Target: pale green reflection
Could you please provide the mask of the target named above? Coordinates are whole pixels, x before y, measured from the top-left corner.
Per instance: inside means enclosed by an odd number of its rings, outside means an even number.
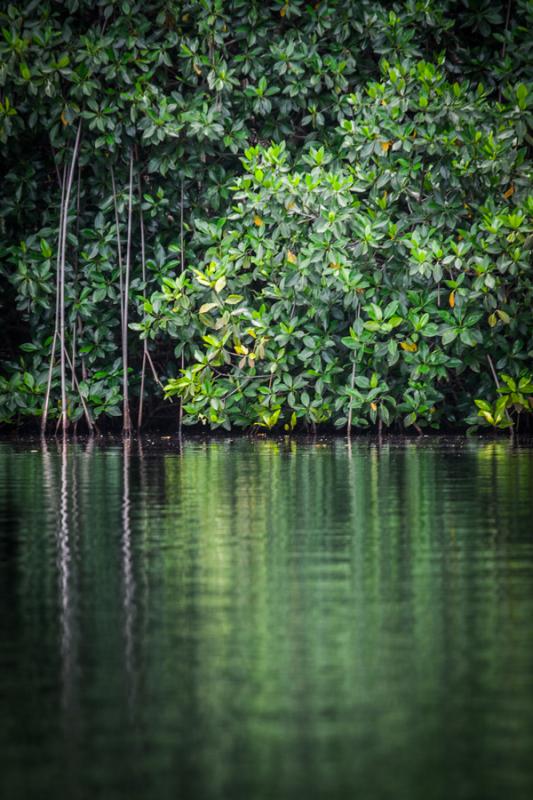
[[[472,443],[440,441],[379,444],[338,440],[329,443],[220,441],[161,446],[132,441],[112,447],[60,443],[44,447],[0,446],[2,548],[14,547],[14,555],[0,559],[1,595],[14,609],[2,629],[6,659],[0,670],[0,686],[8,696],[7,724],[0,734],[8,796],[45,796],[66,787],[68,797],[144,797],[267,798],[310,797],[415,798],[526,797],[533,786],[529,755],[533,750],[533,647],[529,622],[533,618],[532,451],[502,442]]]

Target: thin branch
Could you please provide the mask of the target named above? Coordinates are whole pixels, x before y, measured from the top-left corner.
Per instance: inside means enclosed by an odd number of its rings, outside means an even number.
[[[96,427],[81,391],[77,377],[75,372],[74,365],[70,358],[67,350],[65,348],[65,355],[72,373],[74,383],[80,399],[89,431],[92,434],[95,428]]]
[[[140,394],[138,412],[137,424],[137,428],[140,432],[142,426],[143,412],[143,403],[145,382],[146,362],[147,361],[146,354],[146,344],[143,350],[143,354],[141,375]]]
[[[146,356],[149,364],[151,368],[154,379],[159,386],[164,390],[164,386],[159,378],[159,377],[148,349],[146,351]]]
[[[500,383],[490,354],[487,354],[487,360],[489,364],[494,381],[497,388],[499,391]],[[509,422],[513,422],[512,421],[511,417],[507,408],[505,410],[506,417]]]
[[[139,207],[140,227],[141,253],[141,270],[143,286],[143,301],[146,297],[146,280],[145,249],[144,220],[142,205],[142,196],[141,175],[139,175],[138,182]],[[143,339],[143,355],[141,375],[140,397],[139,402],[137,425],[139,431],[142,426],[143,410],[145,379],[147,357],[147,340]]]
[[[181,267],[181,274],[183,273],[185,266],[184,239],[184,188],[183,177],[181,178],[180,201],[180,245]],[[180,398],[179,407],[178,432],[181,438],[183,422],[183,398]],[[184,354],[182,349],[180,364],[181,370],[184,370]]]
[[[62,234],[63,218],[63,210],[65,191],[67,167],[65,163],[63,171],[63,180],[58,179],[61,190],[60,212],[57,253],[56,266],[56,295],[55,324],[48,373],[47,386],[43,408],[41,424],[41,434],[44,435],[46,431],[52,379],[53,368],[55,357],[55,353],[59,331],[59,291],[60,269],[60,261]]]
[[[61,250],[60,277],[60,299],[59,303],[60,321],[59,332],[61,352],[60,351],[61,389],[61,407],[62,428],[64,433],[68,426],[66,385],[65,338],[65,272],[66,250],[66,239],[68,223],[68,215],[73,178],[80,145],[82,124],[80,119],[73,151],[71,164],[67,180],[63,213],[62,243]]]
[[[500,387],[500,383],[491,357],[490,354],[487,354],[487,360],[492,373],[493,378],[497,388],[498,390]]]
[[[349,409],[348,413],[347,426],[347,435],[350,436],[351,434],[352,423],[353,409],[352,407],[353,403],[353,398],[351,394],[350,396]],[[350,387],[352,391],[354,390],[356,365],[354,360],[352,365],[351,382]]]
[[[82,124],[80,119],[75,141],[70,169],[68,175],[64,198],[62,236],[60,260],[59,311],[60,364],[61,380],[61,416],[63,432],[66,432],[68,425],[66,381],[65,338],[65,271],[66,249],[66,238],[68,223],[68,212],[74,172],[78,154],[81,136]]]
[[[501,56],[502,62],[505,57],[506,53],[506,38],[510,23],[511,14],[512,0],[508,0],[506,18],[502,45]],[[498,91],[498,102],[501,102],[502,96],[502,88],[500,84]]]
[[[130,271],[131,255],[132,221],[133,176],[133,166],[134,162],[133,149],[130,149],[130,156],[129,184],[128,201],[127,237],[124,285],[122,341],[123,381],[123,432],[129,434],[131,430],[129,403],[128,368],[128,303]]]

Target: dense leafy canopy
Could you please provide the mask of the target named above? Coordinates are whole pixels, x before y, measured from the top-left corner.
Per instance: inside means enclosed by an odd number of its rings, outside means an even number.
[[[185,423],[290,429],[320,424],[359,428],[373,424],[429,427],[488,424],[504,427],[531,405],[533,196],[529,193],[533,91],[528,33],[533,23],[533,5],[525,0],[495,4],[486,0],[408,0],[394,2],[204,0],[200,2],[80,0],[38,0],[9,4],[0,14],[0,144],[3,193],[0,203],[0,281],[2,286],[0,422],[42,417],[56,332],[64,309],[63,353],[69,371],[63,401],[70,421],[122,416],[125,378],[135,411],[142,400],[153,418],[163,407]],[[59,418],[62,402],[60,362],[52,359],[50,417]]]

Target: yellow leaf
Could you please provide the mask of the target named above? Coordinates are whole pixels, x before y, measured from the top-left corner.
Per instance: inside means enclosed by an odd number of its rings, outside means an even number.
[[[449,306],[452,308],[454,308],[455,304],[455,291],[452,291],[449,296],[448,303],[449,301]]]
[[[497,309],[496,313],[500,319],[503,323],[508,324],[511,322],[511,318],[508,313],[502,310],[498,309]]]
[[[217,307],[217,303],[210,302],[212,303],[204,303],[200,308],[198,313],[203,314],[207,313],[214,308]]]
[[[263,225],[263,221],[261,217],[257,215],[255,215],[253,220],[255,225],[258,227],[259,227]]]
[[[297,261],[297,256],[290,250],[288,250],[287,255],[287,261],[292,264],[295,264]]]
[[[377,404],[375,402],[371,402],[370,405],[370,406],[373,411],[377,411]]]
[[[292,201],[290,201],[287,205],[287,209],[290,210],[291,210],[295,207],[295,203]]]
[[[62,112],[60,117],[61,121],[64,126],[67,126],[69,123],[65,115],[65,112]]]
[[[508,199],[514,194],[515,190],[514,184],[510,183],[512,184],[509,187],[503,195],[504,199]]]
[[[226,278],[222,275],[216,282],[214,286],[214,289],[217,294],[221,292],[224,288],[226,285]]]
[[[495,326],[497,323],[497,317],[495,313],[491,313],[493,314],[489,315],[488,320],[490,327],[495,327]]]
[[[199,66],[195,63],[193,63],[193,68],[197,75],[200,76],[202,75],[202,72]]]
[[[387,141],[381,142],[381,147],[384,152],[388,152],[393,143],[392,140]]]
[[[240,355],[248,355],[249,351],[247,347],[243,345],[237,344],[239,345],[235,345],[235,352],[239,354]]]
[[[337,262],[331,262],[329,265],[330,268],[335,269],[340,269],[341,265]]]
[[[404,342],[400,342],[400,346],[404,351],[411,352],[416,352],[417,350],[417,345],[416,343],[403,341]]]
[[[280,16],[282,17],[285,17],[288,9],[288,3],[287,3],[281,8],[280,12]]]

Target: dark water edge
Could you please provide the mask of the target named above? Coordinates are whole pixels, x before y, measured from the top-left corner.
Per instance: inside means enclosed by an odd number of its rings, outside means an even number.
[[[520,440],[426,437],[300,438],[171,438],[0,441],[0,704],[0,788],[2,797],[129,798],[438,798],[529,798],[533,793],[533,446]]]

